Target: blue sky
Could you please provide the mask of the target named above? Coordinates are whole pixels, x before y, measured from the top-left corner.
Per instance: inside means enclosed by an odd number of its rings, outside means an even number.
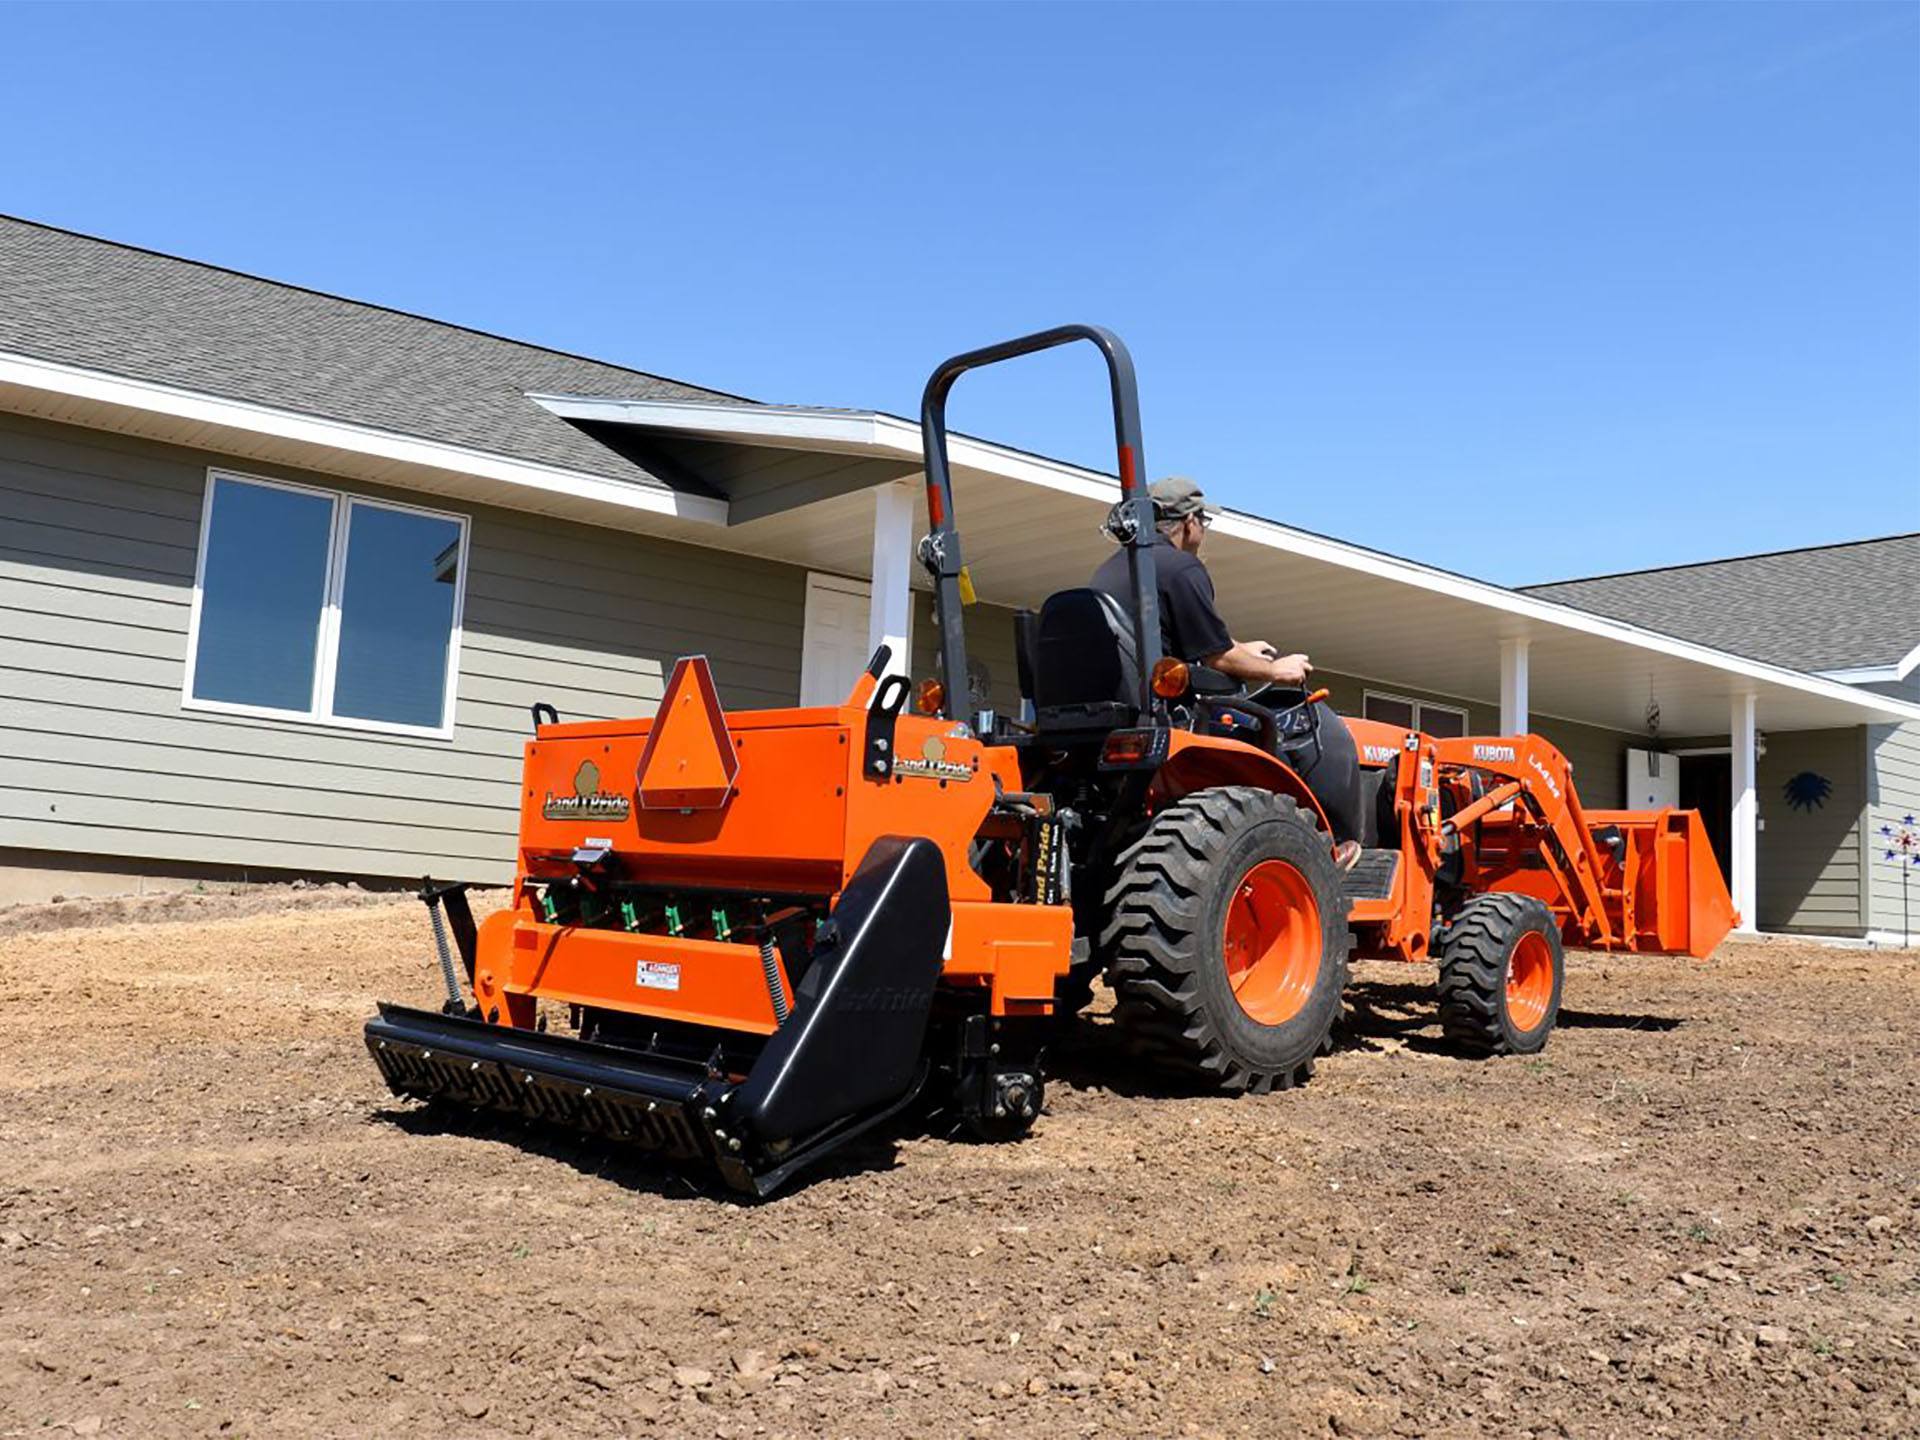
[[[1511,584],[1920,528],[1920,7],[1905,5],[1094,6],[572,7],[14,6],[4,12],[8,78],[0,97],[0,210],[469,324],[768,400],[914,411],[924,374],[945,353],[1069,318],[1105,322],[1130,340],[1141,368],[1149,470],[1192,473],[1219,499],[1280,520]],[[1039,450],[1104,463],[1110,432],[1092,351],[1025,362],[962,384],[954,423]]]

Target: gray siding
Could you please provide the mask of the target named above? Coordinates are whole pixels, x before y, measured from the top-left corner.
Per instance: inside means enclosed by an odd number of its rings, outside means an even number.
[[[967,608],[965,628],[970,660],[977,667],[984,667],[990,678],[995,707],[1009,716],[1018,716],[1021,702],[1013,626],[1014,611],[1004,607],[980,604]],[[934,622],[933,595],[916,591],[913,596],[912,673],[915,679],[937,676],[939,629]]]
[[[806,574],[794,567],[512,512],[413,496],[83,429],[0,415],[0,847],[313,871],[501,880],[510,873],[519,762],[532,700],[549,700],[569,720],[651,713],[674,657],[694,650],[710,655],[726,702],[743,708],[796,702]],[[472,519],[455,736],[439,741],[187,710],[180,705],[199,516],[208,465],[462,511]]]
[[[1920,867],[1905,866],[1887,859],[1882,825],[1898,827],[1906,815],[1920,816],[1920,723],[1872,726],[1867,728],[1868,784],[1864,854],[1867,876],[1868,929],[1899,934],[1911,933],[1920,943]],[[1868,687],[1907,700],[1920,701],[1920,673],[1902,683]]]
[[[1860,728],[1768,734],[1756,777],[1759,816],[1763,827],[1758,844],[1757,923],[1761,929],[1827,934],[1858,934],[1862,929],[1860,824],[1863,796]],[[1832,787],[1825,802],[1805,807],[1792,805],[1786,796],[1789,783],[1802,774],[1818,775]]]

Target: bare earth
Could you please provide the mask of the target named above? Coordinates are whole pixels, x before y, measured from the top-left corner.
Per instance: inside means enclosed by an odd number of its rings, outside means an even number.
[[[1920,956],[1731,944],[1711,963],[1576,956],[1563,1029],[1540,1059],[1471,1064],[1439,1051],[1421,971],[1360,966],[1355,1032],[1305,1091],[1258,1100],[1166,1099],[1117,1059],[1092,1021],[1056,1060],[1047,1114],[1026,1144],[986,1148],[913,1133],[876,1145],[775,1203],[745,1207],[604,1148],[482,1125],[448,1129],[384,1093],[359,1031],[377,995],[431,1004],[435,982],[418,905],[387,903],[22,934],[0,942],[0,1434],[167,1434],[1176,1435],[1915,1435],[1920,1427]]]

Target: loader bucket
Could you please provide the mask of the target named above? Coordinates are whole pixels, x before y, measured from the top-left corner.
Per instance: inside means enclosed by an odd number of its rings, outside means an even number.
[[[1697,811],[1665,809],[1654,811],[1586,811],[1586,818],[1597,837],[1610,830],[1618,833],[1622,888],[1628,909],[1619,917],[1624,938],[1636,950],[1707,957],[1739,921],[1718,862]]]
[[[765,1197],[800,1169],[893,1115],[914,1099],[927,1078],[926,1037],[950,914],[944,859],[938,847],[922,838],[883,837],[873,843],[834,907],[811,964],[795,987],[791,1012],[766,1038],[681,1024],[672,1047],[601,1043],[478,1018],[383,1004],[364,1032],[370,1053],[392,1092],[588,1133],[677,1162],[707,1166],[737,1191]],[[755,1043],[759,1047],[741,1071],[728,1061]],[[711,1050],[688,1045],[687,1036],[705,1035]]]

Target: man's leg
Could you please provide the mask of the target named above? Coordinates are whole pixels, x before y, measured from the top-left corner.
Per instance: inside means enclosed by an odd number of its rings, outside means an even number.
[[[1308,744],[1291,753],[1289,757],[1327,814],[1337,841],[1361,841],[1363,836],[1361,776],[1357,748],[1347,725],[1324,700],[1317,705],[1319,746]]]

